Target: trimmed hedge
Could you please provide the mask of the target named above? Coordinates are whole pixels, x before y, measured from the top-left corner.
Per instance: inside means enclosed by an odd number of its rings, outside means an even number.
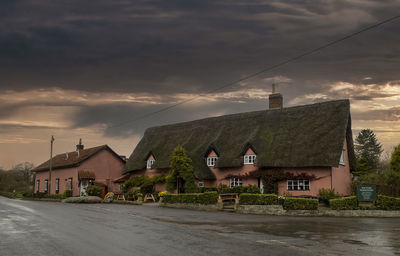
[[[347,197],[344,197],[336,199],[333,199],[329,200],[330,208],[334,210],[354,210],[358,209],[357,201],[357,197],[355,196],[351,196]]]
[[[239,204],[244,205],[278,205],[278,196],[274,194],[257,194],[243,193],[239,195]]]
[[[289,210],[317,210],[318,208],[318,200],[316,199],[300,198],[290,197],[286,197],[284,200],[284,209]]]
[[[260,194],[261,192],[259,187],[253,185],[245,186],[236,186],[231,188],[225,185],[220,185],[218,188],[219,193],[236,193],[240,194],[245,193]]]
[[[376,208],[383,210],[400,210],[400,198],[391,197],[382,195],[378,195],[378,197],[376,203]]]
[[[173,204],[173,203],[194,204],[216,204],[218,201],[218,193],[216,192],[207,192],[203,193],[194,193],[172,194],[165,194],[163,197],[163,203],[169,203]]]

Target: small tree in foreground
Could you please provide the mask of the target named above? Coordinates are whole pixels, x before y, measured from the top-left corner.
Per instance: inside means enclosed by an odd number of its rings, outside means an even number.
[[[179,146],[174,149],[171,160],[170,164],[170,168],[171,168],[170,172],[166,178],[166,182],[167,190],[171,192],[176,189],[177,185],[177,179],[182,178],[185,182],[184,186],[185,192],[195,192],[196,190],[195,180],[193,171],[192,162],[191,158],[187,154],[184,148]]]
[[[366,174],[366,172],[373,172],[377,171],[378,166],[381,154],[383,152],[382,145],[378,141],[373,131],[369,129],[362,129],[359,133],[355,140],[355,151],[358,161],[362,161],[357,164],[361,166],[360,174]]]
[[[396,173],[400,174],[400,143],[394,150],[392,154],[391,160],[390,163],[390,170]]]

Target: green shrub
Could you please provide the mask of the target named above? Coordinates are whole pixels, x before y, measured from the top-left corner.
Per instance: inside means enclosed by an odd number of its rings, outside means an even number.
[[[354,210],[358,209],[358,205],[356,196],[350,196],[348,197],[344,197],[336,199],[331,199],[329,202],[331,209],[336,210]]]
[[[89,196],[96,196],[100,197],[102,196],[103,188],[100,186],[94,185],[90,185],[92,186],[87,187],[86,191]]]
[[[2,196],[10,198],[15,198],[15,196],[12,192],[0,191],[0,196]]]
[[[150,183],[153,187],[155,185],[153,184],[164,183],[166,180],[166,175],[158,175],[151,178],[150,178],[147,176],[141,175],[143,176],[136,176],[132,177],[125,182],[123,188],[123,189],[126,193],[130,188],[135,187],[140,187],[144,186],[148,187],[147,190],[150,186]],[[149,192],[147,193],[151,193],[153,192]]]
[[[64,198],[72,197],[72,190],[65,190],[63,196],[64,194]]]
[[[209,186],[205,186],[200,188],[199,189],[199,193],[210,192],[215,192],[219,191],[217,189],[217,187]]]
[[[278,196],[274,194],[257,194],[243,193],[239,195],[239,204],[244,205],[277,205],[278,203]]]
[[[284,208],[288,210],[317,210],[318,208],[318,201],[317,199],[301,198],[290,197],[286,197],[284,200]]]
[[[247,186],[237,186],[230,188],[228,186],[220,184],[218,188],[219,193],[236,193],[240,194],[245,193],[260,194],[261,192],[259,187],[251,185]]]
[[[46,193],[45,198],[56,199],[63,199],[65,198],[63,194],[47,194]]]
[[[383,210],[400,210],[400,198],[391,197],[382,195],[378,195],[378,197],[376,203],[376,208]]]
[[[322,188],[323,189],[319,189],[318,196],[320,199],[325,200],[329,200],[339,198],[341,197],[341,195],[337,193],[332,189],[328,189]]]
[[[154,186],[152,182],[148,181],[143,184],[142,184],[140,188],[140,192],[143,194],[152,194],[154,191]]]
[[[218,201],[218,193],[216,192],[206,192],[204,193],[193,193],[173,194],[165,194],[163,197],[163,202],[166,203],[174,203],[195,204],[216,204]]]

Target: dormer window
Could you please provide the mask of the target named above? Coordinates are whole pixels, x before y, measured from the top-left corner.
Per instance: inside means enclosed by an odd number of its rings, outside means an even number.
[[[147,160],[147,169],[152,169],[153,164],[154,166],[155,160],[154,159],[151,159]]]
[[[345,150],[343,149],[341,154],[339,164],[341,165],[345,165]]]
[[[244,155],[244,164],[254,164],[256,157],[256,155]]]
[[[207,160],[207,166],[215,166],[216,160],[217,162],[218,157],[212,156],[213,157],[208,157]]]

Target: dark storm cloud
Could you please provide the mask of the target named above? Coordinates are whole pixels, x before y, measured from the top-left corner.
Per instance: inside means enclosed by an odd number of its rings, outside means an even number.
[[[0,88],[20,90],[30,88],[58,87],[93,91],[119,91],[168,93],[175,92],[203,92],[221,84],[280,61],[394,14],[398,1],[336,1],[332,2],[270,1],[235,2],[225,1],[95,1],[66,1],[32,0],[28,1],[17,1],[13,4],[3,3],[0,34]],[[399,22],[394,22],[357,38],[274,71],[265,76],[283,75],[293,79],[302,92],[318,90],[318,85],[324,82],[340,81],[359,82],[364,76],[370,76],[378,82],[393,80],[398,74],[400,51],[396,45],[400,38],[398,32]],[[293,89],[289,94],[298,94],[297,89]],[[260,76],[256,81],[263,86]]]
[[[142,135],[146,129],[150,127],[188,121],[226,114],[250,111],[256,109],[267,109],[267,102],[264,100],[251,100],[243,98],[241,104],[233,104],[224,100],[205,103],[201,105],[182,105],[172,110],[153,115],[148,114],[167,106],[163,104],[159,105],[131,104],[108,104],[82,107],[75,117],[75,128],[80,127],[88,127],[94,125],[106,125],[105,130],[105,135],[111,137],[123,137],[131,135]]]

